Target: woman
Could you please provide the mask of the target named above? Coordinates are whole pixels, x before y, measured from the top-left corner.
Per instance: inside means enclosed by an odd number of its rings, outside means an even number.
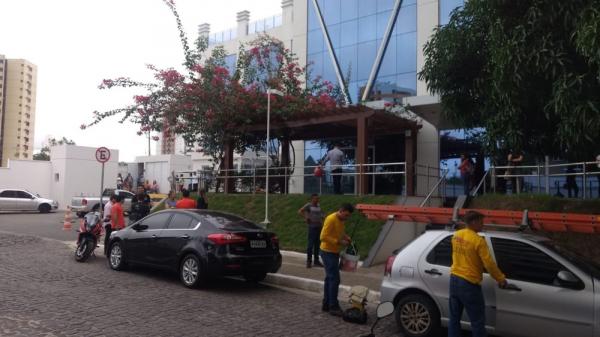
[[[156,180],[154,180],[152,185],[151,189],[153,193],[159,193],[159,187]]]
[[[167,209],[171,209],[176,207],[177,202],[176,198],[176,194],[175,191],[171,190],[168,195],[168,197],[166,201],[165,202],[165,206]]]
[[[197,205],[197,209],[207,209],[208,207],[208,201],[206,195],[206,193],[204,189],[201,189],[199,192],[199,197],[198,197],[196,205]]]

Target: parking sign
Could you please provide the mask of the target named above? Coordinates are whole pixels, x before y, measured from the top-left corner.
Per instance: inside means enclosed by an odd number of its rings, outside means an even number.
[[[97,161],[101,163],[105,163],[109,161],[110,157],[110,151],[108,148],[104,147],[101,147],[97,149],[95,155]]]

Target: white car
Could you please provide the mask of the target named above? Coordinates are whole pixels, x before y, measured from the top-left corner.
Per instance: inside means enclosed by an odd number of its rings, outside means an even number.
[[[38,211],[42,213],[47,213],[58,208],[58,203],[54,200],[43,198],[26,190],[16,189],[0,189],[0,211]]]

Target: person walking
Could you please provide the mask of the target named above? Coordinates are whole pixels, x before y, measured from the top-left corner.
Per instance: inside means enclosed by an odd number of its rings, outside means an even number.
[[[305,220],[307,226],[307,256],[306,267],[311,269],[314,260],[314,266],[319,267],[324,267],[319,260],[319,256],[320,236],[324,219],[324,215],[320,207],[318,194],[312,194],[310,202],[306,203],[298,212]]]
[[[168,197],[166,201],[165,200],[165,205],[167,209],[171,209],[176,208],[177,200],[174,198],[176,198],[176,194],[174,190],[171,190],[168,195]]]
[[[179,200],[176,204],[176,208],[179,209],[196,209],[196,201],[190,198],[190,194],[189,190],[183,188],[182,193],[183,198]]]
[[[202,188],[199,192],[199,195],[197,199],[196,206],[197,209],[208,209],[208,201],[205,190],[203,189]]]
[[[129,217],[129,223],[133,223],[143,218],[149,214],[151,209],[150,204],[151,206],[151,199],[146,193],[142,186],[138,186],[137,190],[137,194],[132,199],[130,212]]]
[[[452,260],[449,296],[449,316],[448,337],[461,337],[461,320],[462,314],[465,309],[470,320],[473,337],[486,337],[485,322],[485,303],[481,285],[484,268],[496,281],[501,288],[505,288],[507,284],[506,277],[500,270],[492,258],[485,239],[477,233],[483,231],[483,214],[473,211],[468,211],[464,218],[466,228],[456,231],[452,239]]]
[[[110,216],[111,226],[107,228],[105,240],[105,254],[107,257],[110,253],[108,246],[110,242],[110,234],[115,231],[125,228],[124,214],[123,209],[121,203],[123,198],[119,195],[114,195],[114,202],[111,208],[111,214]]]
[[[331,163],[331,172],[333,176],[334,192],[336,194],[340,194],[342,193],[341,189],[342,169],[343,162],[345,155],[340,149],[340,145],[336,144],[333,149],[330,150],[322,161],[321,165],[325,165],[329,160]]]
[[[468,196],[470,191],[471,185],[471,179],[473,175],[474,171],[474,164],[466,153],[461,154],[461,162],[458,168],[460,172],[461,177],[463,181],[463,193]]]
[[[112,223],[111,218],[112,207],[116,199],[116,194],[110,194],[109,201],[105,204],[103,212],[103,225],[105,234],[104,243],[104,253],[107,257],[109,239],[110,237]]]
[[[325,271],[324,290],[324,296],[322,304],[322,311],[327,312],[334,316],[342,316],[342,311],[339,304],[338,297],[338,292],[340,281],[339,262],[341,249],[350,243],[351,239],[345,232],[345,222],[354,211],[354,207],[347,203],[342,205],[337,212],[333,213],[326,217],[320,237],[321,242],[320,249]]]

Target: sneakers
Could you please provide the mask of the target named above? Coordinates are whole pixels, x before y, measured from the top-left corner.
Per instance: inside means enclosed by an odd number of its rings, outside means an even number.
[[[329,312],[329,305],[325,303],[323,303],[322,306],[322,311],[325,312]]]
[[[337,307],[329,308],[329,311],[328,311],[330,315],[338,317],[342,317],[343,316],[343,312],[341,308],[338,305]]]
[[[314,263],[314,267],[324,267],[324,266],[321,262],[317,261]]]
[[[311,268],[312,266],[312,262],[311,261],[307,261],[306,264],[306,268]]]

